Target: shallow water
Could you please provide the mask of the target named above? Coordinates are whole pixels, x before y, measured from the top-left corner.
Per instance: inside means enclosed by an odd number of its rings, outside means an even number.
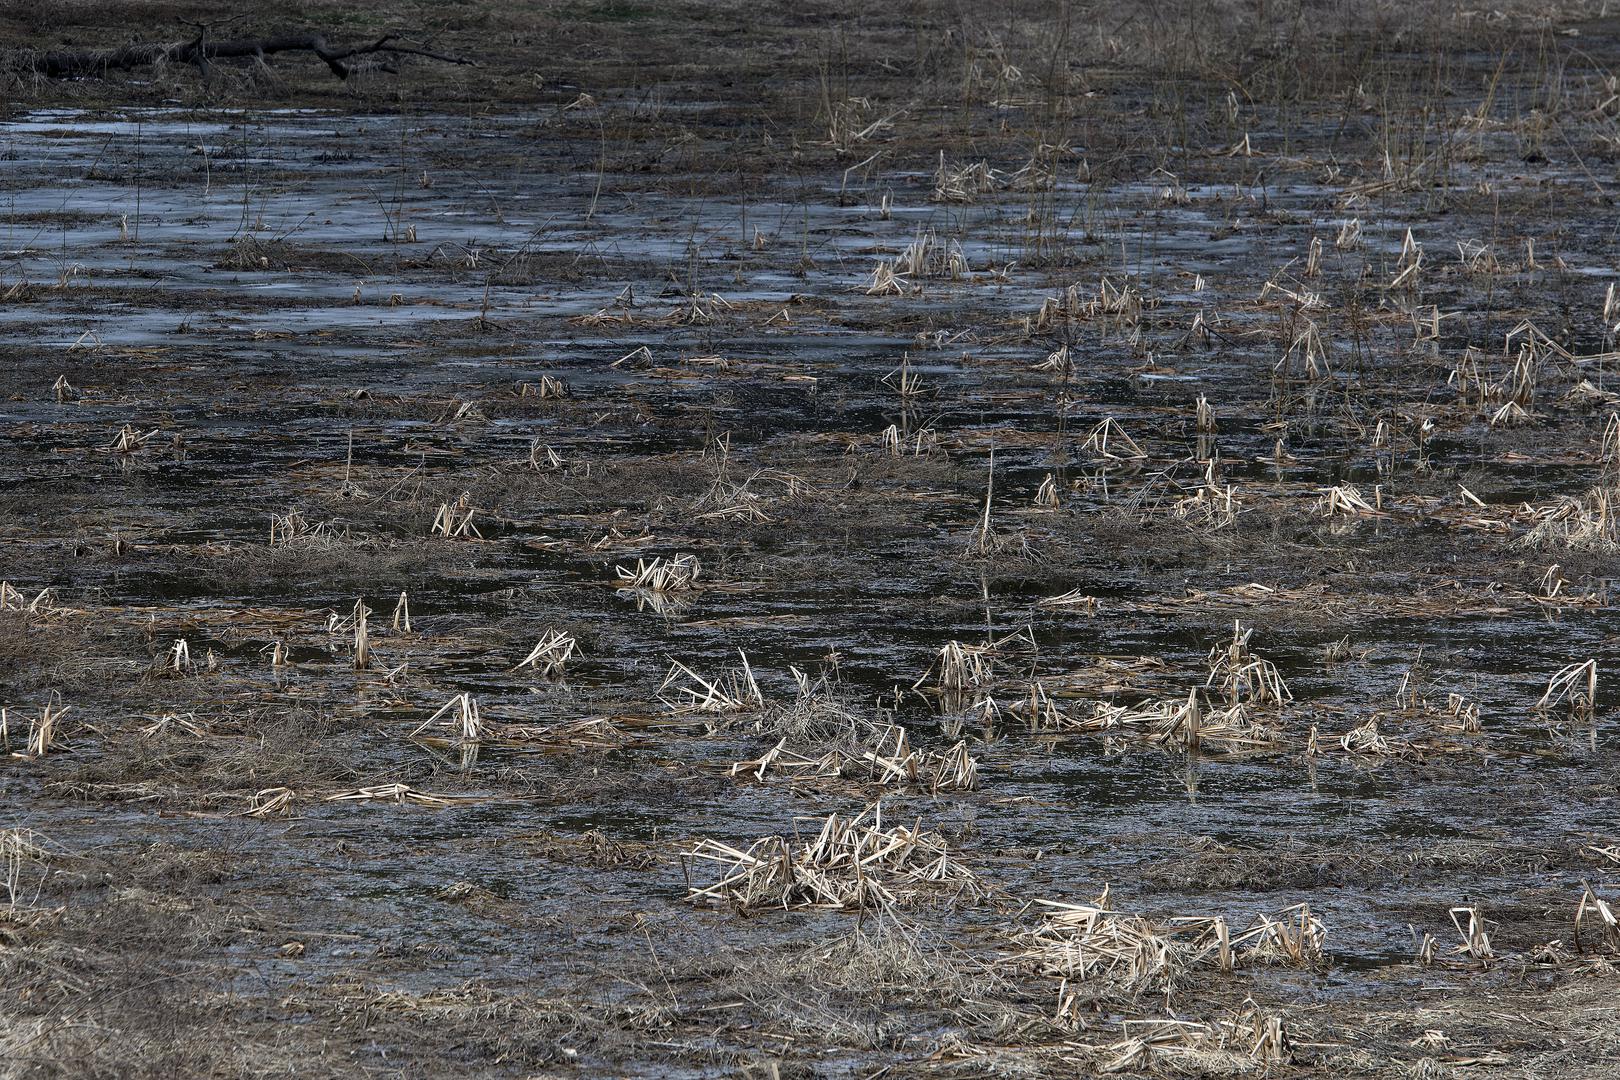
[[[1409,958],[1413,920],[1440,935],[1450,905],[1577,890],[1588,868],[1469,867],[1322,886],[1186,889],[1142,879],[1204,835],[1239,846],[1415,852],[1454,839],[1566,852],[1592,840],[1617,764],[1606,706],[1593,727],[1555,724],[1531,711],[1552,671],[1592,656],[1606,676],[1620,629],[1611,605],[1560,608],[1486,592],[1502,581],[1525,593],[1557,555],[1523,550],[1414,508],[1305,539],[1238,527],[1223,555],[1164,509],[1201,482],[1191,403],[1205,393],[1217,410],[1220,475],[1268,512],[1311,528],[1320,487],[1340,482],[1452,500],[1461,482],[1499,512],[1582,492],[1594,482],[1603,413],[1548,410],[1523,434],[1526,460],[1504,459],[1485,420],[1450,410],[1447,368],[1406,346],[1389,311],[1358,362],[1341,337],[1333,376],[1311,385],[1277,377],[1276,312],[1254,302],[1268,277],[1346,219],[1330,185],[1278,184],[1259,203],[1229,187],[1189,185],[1185,206],[1163,201],[1157,180],[1056,189],[1122,224],[1105,245],[1077,221],[1056,240],[1086,255],[1083,270],[1017,267],[1029,197],[1000,191],[968,207],[930,203],[930,175],[895,171],[887,221],[868,190],[841,206],[839,177],[767,178],[746,200],[680,194],[697,177],[584,171],[521,119],[387,118],[282,112],[91,117],[59,109],[0,123],[8,282],[28,282],[28,299],[0,307],[0,342],[12,351],[0,484],[11,491],[0,576],[139,633],[146,614],[223,661],[219,674],[81,696],[74,752],[6,771],[7,816],[69,846],[101,851],[164,843],[234,852],[289,926],[339,935],[296,961],[255,961],[266,978],[332,976],[368,963],[388,927],[445,943],[445,954],[385,974],[414,993],[481,977],[558,984],[584,950],[641,949],[618,934],[593,939],[583,910],[654,912],[665,934],[712,932],[763,945],[799,930],[686,909],[679,865],[585,869],[525,844],[539,830],[669,846],[707,835],[738,844],[867,803],[868,790],[730,781],[725,769],[770,744],[749,730],[647,729],[612,751],[486,749],[468,766],[405,737],[440,701],[465,690],[502,723],[542,723],[615,712],[652,716],[670,659],[717,672],[744,649],[770,699],[791,698],[790,664],[813,671],[832,653],[850,695],[896,707],[920,747],[942,748],[961,726],[982,771],[978,792],[890,796],[885,813],[924,818],[1012,896],[1082,900],[1110,885],[1121,906],[1238,917],[1307,900],[1328,923],[1334,965],[1316,990],[1355,996]],[[1431,704],[1455,690],[1480,706],[1485,733],[1424,760],[1288,752],[1232,760],[942,716],[912,686],[942,645],[1034,628],[1040,676],[1058,679],[1098,656],[1151,657],[1167,665],[1135,691],[1077,689],[1075,697],[1127,701],[1197,686],[1238,618],[1294,691],[1283,727],[1341,732],[1392,701],[1420,649]],[[180,708],[227,715],[239,700],[300,702],[342,717],[345,755],[370,782],[439,775],[496,801],[443,809],[306,800],[288,821],[189,814],[74,799],[49,782],[122,751],[94,730],[129,712],[159,712],[172,685]],[[483,544],[442,542],[455,558],[399,571],[245,570],[222,544],[263,555],[269,516],[296,505],[375,544],[426,544],[433,505],[484,491]],[[710,440],[729,431],[734,480],[768,464],[809,476],[813,522],[791,501],[766,502],[779,528],[704,521],[686,511],[716,468]],[[1066,327],[1076,366],[1067,382],[1032,370],[1062,339],[1017,324],[1074,281],[1091,296],[1104,276],[1149,298],[1138,343],[1102,318]],[[401,588],[409,591],[417,636],[378,632],[383,667],[410,664],[397,690],[355,676],[322,615],[367,600],[381,625]],[[688,549],[702,555],[712,584],[665,618],[607,588],[614,564]],[[927,230],[960,241],[970,272],[899,299],[867,295],[870,268]],[[1481,223],[1434,220],[1415,203],[1369,227],[1358,260],[1393,264],[1408,226],[1437,252]],[[977,563],[964,554],[977,527],[994,446],[993,528],[1032,533],[1048,559]],[[563,688],[509,670],[543,627],[565,624],[585,642]],[[1318,600],[1178,605],[1188,593],[1251,583],[1327,587]],[[504,490],[534,439],[594,472]],[[912,476],[880,455],[879,434],[889,423],[939,440]],[[1441,345],[1495,347],[1521,313],[1471,311]],[[1147,452],[1141,464],[1098,460],[1082,442],[1112,416]],[[451,881],[478,881],[510,910],[486,919],[436,896]],[[373,496],[418,474],[432,489],[410,502],[337,496],[346,469]],[[907,409],[881,381],[908,352],[927,392]],[[1222,340],[1206,348],[1177,344],[1196,313],[1221,311]],[[1560,286],[1529,272],[1514,279],[1518,309],[1539,309]],[[1094,617],[1033,606],[1075,586],[1101,599]],[[262,648],[291,637],[297,662],[272,689]],[[545,375],[566,381],[571,396],[551,407],[515,393]],[[946,920],[964,935],[990,935],[1002,914],[964,908]],[[697,326],[672,321],[688,290],[723,298]],[[225,266],[243,236],[268,243],[269,267]],[[635,486],[655,466],[695,478],[685,494]],[[1153,515],[1151,529],[1096,532],[1123,504]],[[133,458],[107,451],[124,423],[157,435]],[[1412,411],[1442,417],[1420,472]],[[1320,651],[1345,634],[1363,658],[1324,668]],[[1048,473],[1065,495],[1057,513],[1030,508]],[[72,555],[117,534],[133,545],[125,557]],[[537,261],[520,285],[491,278],[526,255]],[[1575,588],[1604,590],[1608,571],[1587,561]],[[650,540],[593,549],[610,527],[635,537],[646,525]],[[1399,431],[1393,450],[1371,446],[1378,418]],[[660,369],[611,365],[643,345]],[[279,632],[249,608],[281,611],[296,629]],[[490,418],[443,419],[470,401]],[[719,370],[680,362],[711,354],[731,362]],[[1325,289],[1351,277],[1330,258]],[[578,323],[599,309],[632,322]],[[59,373],[79,397],[52,400]]]

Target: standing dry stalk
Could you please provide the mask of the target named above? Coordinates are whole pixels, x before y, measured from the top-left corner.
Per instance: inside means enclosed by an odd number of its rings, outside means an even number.
[[[990,447],[987,477],[987,487],[983,514],[978,541],[978,550],[981,555],[989,552],[990,548],[991,505],[992,501],[995,453],[994,445]]]
[[[1094,452],[1105,458],[1115,460],[1144,459],[1148,456],[1112,417],[1107,417],[1092,430],[1083,444],[1082,449]]]
[[[1609,902],[1598,897],[1588,881],[1582,880],[1583,892],[1574,920],[1574,939],[1577,952],[1582,951],[1581,931],[1590,911],[1598,923],[1603,942],[1616,952],[1620,954],[1620,922]]]
[[[1595,715],[1597,684],[1597,667],[1595,659],[1590,659],[1585,662],[1566,666],[1552,676],[1544,693],[1535,706],[1537,711],[1545,712],[1562,701],[1568,700],[1572,719],[1590,719]]]
[[[362,597],[355,602],[353,613],[354,632],[353,667],[356,671],[366,669],[369,665],[369,638],[367,618],[371,612],[365,605]]]
[[[658,556],[649,561],[638,558],[635,568],[618,565],[615,570],[619,588],[645,589],[655,593],[675,592],[693,588],[701,572],[701,566],[696,556],[688,553],[681,553],[669,558]]]
[[[1043,508],[1054,509],[1060,507],[1060,500],[1057,488],[1052,474],[1047,473],[1035,496],[1035,505]]]
[[[901,456],[901,436],[897,424],[892,424],[881,433],[881,443],[883,450],[888,456],[897,457]]]
[[[1320,237],[1313,237],[1310,245],[1304,274],[1305,278],[1315,278],[1320,274],[1323,245]]]
[[[1492,960],[1494,956],[1488,934],[1488,924],[1477,907],[1460,906],[1449,909],[1450,919],[1464,942],[1453,951],[1485,961]],[[1462,923],[1466,916],[1466,928]]]
[[[511,670],[516,671],[526,667],[532,668],[548,678],[554,678],[562,675],[566,664],[576,649],[576,639],[571,635],[551,628],[544,634],[527,656]]]
[[[461,740],[467,742],[477,741],[483,736],[485,729],[476,699],[465,691],[453,697],[410,733],[414,737],[443,719],[457,728]]]
[[[406,591],[402,590],[393,612],[392,627],[394,631],[408,634],[412,632],[408,595]]]
[[[549,445],[542,445],[539,439],[534,439],[531,444],[528,460],[529,467],[536,471],[560,469],[564,463],[560,455]]]
[[[477,509],[470,504],[470,495],[464,492],[455,503],[442,503],[436,513],[431,532],[449,539],[468,537],[481,540],[482,534],[472,522]]]
[[[1208,434],[1215,432],[1216,426],[1214,412],[1205,395],[1201,393],[1198,398],[1196,404],[1195,426],[1198,433]]]
[[[919,395],[924,391],[921,377],[912,371],[909,361],[909,354],[903,354],[901,365],[880,380],[881,384],[887,386],[903,399],[908,399]]]
[[[1068,344],[1064,344],[1052,352],[1041,362],[1035,365],[1032,370],[1061,374],[1066,376],[1073,373],[1074,367],[1070,354],[1070,348]]]
[[[1399,258],[1397,262],[1398,274],[1390,281],[1390,289],[1399,288],[1403,286],[1415,287],[1423,259],[1423,249],[1415,240],[1412,231],[1407,229]]]
[[[31,723],[27,749],[27,757],[44,757],[55,743],[56,729],[63,716],[71,709],[62,705],[59,693],[53,691],[51,697],[43,708],[39,717]]]
[[[659,700],[676,713],[723,713],[762,709],[766,702],[744,651],[738,648],[741,667],[714,680],[705,679],[683,663],[672,660],[672,666],[659,689]],[[673,688],[673,696],[664,696]]]

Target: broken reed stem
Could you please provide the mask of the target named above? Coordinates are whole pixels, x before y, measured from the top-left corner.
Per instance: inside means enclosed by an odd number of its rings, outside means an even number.
[[[364,670],[369,666],[370,654],[370,646],[367,619],[371,612],[362,599],[356,601],[353,609],[354,635],[353,658],[353,667],[356,671]]]
[[[981,555],[989,553],[990,547],[989,541],[990,535],[995,456],[995,448],[993,444],[990,448],[987,475],[987,484],[983,515],[979,535],[979,551]]]

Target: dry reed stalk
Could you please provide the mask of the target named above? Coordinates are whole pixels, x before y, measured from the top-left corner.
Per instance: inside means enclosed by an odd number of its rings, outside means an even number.
[[[1518,546],[1538,548],[1560,546],[1576,551],[1607,553],[1620,552],[1620,517],[1613,507],[1614,495],[1609,489],[1593,488],[1584,498],[1565,498],[1556,503],[1541,507],[1522,506],[1517,516],[1536,523],[1527,533],[1514,542]]]
[[[1463,695],[1456,693],[1449,693],[1445,715],[1450,719],[1444,729],[1457,733],[1471,735],[1481,733],[1481,711],[1478,705],[1467,700]]]
[[[474,519],[477,509],[470,504],[470,494],[464,492],[455,502],[441,504],[436,512],[430,533],[448,539],[464,538],[482,540],[482,535],[474,523]]]
[[[430,727],[442,721],[453,728],[461,742],[477,742],[485,736],[486,725],[481,717],[477,701],[467,691],[454,696],[411,732],[411,737],[416,737]]]
[[[1620,953],[1620,921],[1609,902],[1599,898],[1590,883],[1582,880],[1583,892],[1574,919],[1574,941],[1577,952],[1583,951],[1582,930],[1589,918],[1596,922],[1599,933],[1599,944],[1614,953]]]
[[[1324,516],[1342,516],[1355,517],[1362,516],[1383,517],[1388,515],[1365,500],[1356,486],[1346,483],[1323,489],[1316,505],[1317,511]]]
[[[932,679],[937,693],[948,702],[959,702],[966,691],[987,685],[993,680],[993,664],[1009,652],[1039,651],[1031,628],[1027,627],[980,645],[971,645],[952,640],[943,646],[927,670],[912,686],[912,690],[917,691]]]
[[[1090,432],[1082,445],[1082,449],[1093,452],[1108,460],[1138,460],[1147,458],[1147,454],[1123,429],[1113,417],[1107,417]]]
[[[1075,609],[1084,611],[1088,614],[1095,614],[1099,608],[1099,601],[1097,597],[1084,593],[1079,586],[1067,592],[1038,600],[1035,606],[1040,608]]]
[[[902,275],[898,274],[890,261],[880,259],[871,273],[865,288],[865,294],[869,296],[905,296],[908,290]]]
[[[1396,755],[1405,751],[1406,747],[1385,737],[1379,730],[1379,717],[1373,716],[1363,721],[1337,740],[1340,746],[1346,753],[1377,755]]]
[[[882,432],[880,437],[882,450],[887,456],[898,457],[902,455],[900,430],[897,424],[892,424]]]
[[[126,456],[135,454],[144,449],[147,442],[158,433],[158,428],[142,433],[125,423],[109,448],[110,452]]]
[[[1191,495],[1182,497],[1172,504],[1171,509],[1176,517],[1191,524],[1199,524],[1212,530],[1228,528],[1235,523],[1242,504],[1236,497],[1234,486],[1217,484],[1214,477],[1215,460],[1211,458],[1206,463],[1205,482]]]
[[[1251,715],[1252,705],[1242,703],[1219,709],[1201,700],[1195,687],[1183,700],[1152,699],[1130,706],[1096,703],[1089,718],[1063,713],[1051,708],[1042,712],[1043,729],[1112,735],[1129,734],[1162,745],[1190,751],[1237,753],[1271,750],[1279,744],[1279,733],[1273,726]]]
[[[1610,473],[1620,469],[1620,412],[1611,412],[1602,433],[1599,460]]]
[[[963,741],[942,752],[912,750],[906,730],[899,725],[874,725],[866,732],[851,731],[834,744],[823,746],[821,754],[790,750],[785,737],[758,759],[734,763],[729,775],[749,774],[761,781],[769,774],[810,779],[859,778],[882,785],[923,788],[933,795],[945,790],[971,790],[977,787],[978,771],[976,760],[969,754]]]
[[[197,738],[209,737],[213,734],[204,722],[198,719],[195,713],[178,714],[174,713],[165,713],[153,719],[151,723],[141,729],[141,735],[146,738],[152,738],[175,729]]]
[[[561,677],[569,660],[575,652],[576,640],[572,635],[551,628],[544,634],[526,657],[510,670],[516,671],[526,667],[539,672],[544,678],[553,679]]]
[[[14,828],[0,829],[0,887],[6,894],[7,913],[14,921],[37,901],[49,873],[47,862],[50,856],[44,837],[30,828]],[[26,896],[30,889],[24,882],[25,871],[36,866],[40,871],[40,879],[31,899]],[[15,931],[8,931],[8,937],[13,935]]]
[[[910,399],[921,395],[924,391],[924,385],[920,376],[912,370],[909,361],[909,354],[903,353],[901,364],[882,378],[880,384],[887,387],[903,399]]]
[[[1299,312],[1320,311],[1327,305],[1320,294],[1303,288],[1291,289],[1280,284],[1275,280],[1268,280],[1262,287],[1259,299],[1263,302],[1273,294],[1277,294],[1290,302]]]
[[[995,191],[1005,185],[1005,178],[983,162],[961,165],[948,165],[941,150],[934,178],[933,201],[963,204],[970,204],[978,201],[979,196]]]
[[[690,881],[693,862],[716,862],[722,867],[720,879],[709,886],[689,885],[687,899],[692,902],[729,903],[743,910],[819,908],[847,911],[892,908],[925,893],[945,890],[977,901],[987,894],[977,876],[957,861],[943,838],[916,825],[884,828],[880,803],[853,817],[830,814],[814,838],[775,836],[763,838],[744,850],[709,839],[700,840],[681,856]]]
[[[1240,1012],[1212,1023],[1178,1019],[1130,1019],[1121,1021],[1123,1040],[1095,1048],[1101,1059],[1096,1066],[1101,1073],[1129,1071],[1153,1074],[1164,1071],[1194,1075],[1224,1076],[1266,1071],[1272,1066],[1292,1061],[1292,1045],[1280,1015],[1261,1013],[1251,999]]]
[[[1128,995],[1175,990],[1197,967],[1212,967],[1224,972],[1255,965],[1315,966],[1322,961],[1327,929],[1305,903],[1275,913],[1257,915],[1243,931],[1234,934],[1224,917],[1182,917],[1159,921],[1109,908],[1107,891],[1094,904],[1074,904],[1035,900],[1046,912],[1040,925],[1016,938],[1025,947],[1012,959],[1046,974],[1063,978],[1060,1003],[1072,986],[1086,985],[1101,991]]]
[[[523,384],[522,396],[531,396],[528,389],[533,386],[533,395],[542,400],[558,400],[568,396],[569,392],[565,383],[555,377],[548,374],[542,374],[537,384]]]
[[[310,523],[297,509],[290,509],[284,514],[270,514],[269,546],[274,547],[327,547],[334,546],[348,541],[348,530],[339,528],[334,522]]]
[[[995,457],[995,449],[993,445],[989,449],[987,472],[987,483],[982,518],[977,538],[977,551],[981,556],[991,554],[991,519]]]
[[[26,596],[7,581],[0,581],[0,610],[31,615],[83,614],[57,604],[55,587],[42,588],[30,601]]]
[[[60,695],[53,691],[39,715],[31,720],[29,734],[26,745],[25,756],[32,758],[43,758],[57,745],[58,728],[63,717],[70,711],[72,707],[62,705]]]
[[[616,368],[627,367],[632,369],[652,366],[656,363],[649,346],[643,345],[621,357],[608,366]]]
[[[402,783],[395,783],[358,788],[326,796],[324,801],[332,802],[386,801],[402,804],[407,802],[434,807],[446,807],[460,801],[472,800],[420,791]]]
[[[1329,350],[1321,335],[1318,325],[1309,319],[1303,319],[1303,326],[1295,335],[1274,369],[1287,373],[1291,362],[1296,357],[1301,358],[1305,377],[1313,381],[1323,379],[1332,374]]]
[[[1552,676],[1544,693],[1535,706],[1536,711],[1545,713],[1562,702],[1568,702],[1570,715],[1573,719],[1589,720],[1595,717],[1597,685],[1597,665],[1594,658],[1583,662],[1569,665],[1561,669]]]
[[[765,706],[763,695],[755,679],[745,653],[739,648],[741,666],[712,681],[704,678],[679,661],[674,661],[659,690],[659,700],[674,713],[711,713],[718,714],[758,710]]]
[[[1305,278],[1310,279],[1318,277],[1321,271],[1321,263],[1323,251],[1323,245],[1320,237],[1313,237],[1309,245],[1306,264],[1303,274]]]
[[[551,446],[543,444],[536,438],[531,444],[527,460],[529,468],[534,471],[557,471],[564,467],[564,460]]]
[[[1461,944],[1453,949],[1453,954],[1464,954],[1487,963],[1495,958],[1488,934],[1488,924],[1477,907],[1458,906],[1450,909],[1449,914],[1455,928],[1463,940]],[[1466,917],[1466,927],[1463,921]]]
[[[353,648],[352,665],[355,670],[365,670],[370,664],[370,644],[367,620],[372,611],[364,604],[363,598],[356,601],[352,612],[353,632]]]
[[[704,511],[708,507],[716,508],[696,514],[697,520],[731,520],[762,524],[772,520],[762,508],[770,498],[801,499],[811,494],[811,486],[802,476],[782,470],[768,469],[757,470],[739,485],[727,478],[726,459],[723,454],[719,471],[707,490],[693,505],[694,510]],[[768,495],[755,488],[774,487],[775,491]]]
[[[1503,404],[1490,416],[1488,423],[1490,427],[1503,426],[1510,426],[1525,422],[1531,419],[1531,415],[1515,401],[1508,401]]]
[[[278,786],[259,790],[251,797],[247,808],[239,812],[241,816],[266,817],[287,813],[296,795],[293,789],[283,786]]]
[[[641,589],[656,593],[667,593],[692,589],[702,571],[697,556],[690,554],[678,554],[669,558],[655,557],[649,561],[638,559],[634,568],[616,565],[615,570],[619,588]]]
[[[1049,354],[1041,363],[1033,365],[1032,370],[1052,373],[1060,375],[1072,375],[1074,371],[1074,365],[1071,358],[1069,345],[1065,344]]]
[[[1058,509],[1061,504],[1057,487],[1052,474],[1048,473],[1043,480],[1034,498],[1034,504],[1038,507],[1044,509]]]
[[[729,776],[751,775],[754,779],[764,781],[768,775],[778,774],[796,778],[831,778],[841,776],[845,765],[843,755],[837,750],[815,758],[788,749],[785,737],[757,759],[735,762],[728,771]]]
[[[1212,648],[1207,658],[1209,673],[1205,685],[1210,688],[1219,685],[1230,706],[1245,702],[1261,706],[1281,706],[1293,700],[1292,696],[1274,664],[1253,654],[1248,647],[1254,629],[1243,627],[1240,621],[1234,620],[1233,637],[1226,645]]]
[[[1204,394],[1200,394],[1197,399],[1195,407],[1195,428],[1198,433],[1213,434],[1217,429],[1214,411],[1207,398]]]
[[[734,310],[734,306],[716,293],[706,297],[693,293],[686,303],[669,313],[666,317],[672,324],[697,326],[710,325],[716,322],[724,312]]]
[[[1490,275],[1502,272],[1503,266],[1486,243],[1477,239],[1456,242],[1460,262],[1468,273],[1476,275]]]

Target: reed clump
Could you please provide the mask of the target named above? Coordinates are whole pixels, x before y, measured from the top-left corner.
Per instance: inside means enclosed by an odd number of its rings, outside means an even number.
[[[1062,979],[1059,1014],[1072,1014],[1082,999],[1115,996],[1134,997],[1143,993],[1170,993],[1187,985],[1199,970],[1229,972],[1243,968],[1273,965],[1313,967],[1324,961],[1327,928],[1306,903],[1256,916],[1236,931],[1223,916],[1199,916],[1158,919],[1112,909],[1106,892],[1096,903],[1080,904],[1036,900],[1044,914],[1041,923],[1016,938],[1021,947],[1011,961]]]
[[[687,899],[694,903],[727,904],[743,911],[819,908],[842,911],[885,910],[932,896],[975,901],[989,895],[978,875],[959,862],[944,838],[915,824],[885,827],[881,803],[853,816],[829,814],[813,837],[769,836],[742,848],[703,838],[681,856],[689,878],[698,865],[713,863],[719,867],[720,879],[708,885],[689,885]]]

